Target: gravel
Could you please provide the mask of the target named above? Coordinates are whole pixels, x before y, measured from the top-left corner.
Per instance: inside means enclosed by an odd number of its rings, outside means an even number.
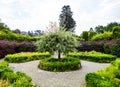
[[[85,61],[81,60],[82,68],[78,70],[69,72],[53,72],[45,71],[40,69],[39,70],[37,66],[38,66],[39,61],[34,61],[23,63],[11,63],[9,64],[11,68],[15,69],[13,70],[16,71],[21,71],[25,73],[31,77],[32,78],[32,82],[38,87],[85,87],[85,76],[87,73],[97,71],[105,67],[109,66],[109,63],[97,63]]]

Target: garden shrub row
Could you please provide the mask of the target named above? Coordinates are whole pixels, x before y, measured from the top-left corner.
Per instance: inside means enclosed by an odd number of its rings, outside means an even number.
[[[91,39],[93,41],[105,40],[109,40],[113,39],[113,35],[112,32],[105,32],[103,33],[94,35]]]
[[[6,55],[8,54],[12,54],[18,52],[29,52],[27,51],[31,52],[35,52],[36,51],[36,47],[34,43],[32,42],[24,42],[26,41],[22,42],[18,42],[20,43],[13,41],[0,40],[0,58],[2,58]]]
[[[117,40],[104,40],[102,41],[82,41],[80,42],[78,47],[77,48],[78,51],[83,51],[83,52],[87,51],[91,51],[94,50],[98,52],[100,52],[108,54],[117,55],[115,56],[120,57],[120,42]]]
[[[85,78],[86,82],[86,87],[120,87],[120,59],[115,60],[117,61],[112,62],[112,64],[108,67],[96,72],[86,74]]]
[[[17,41],[36,41],[36,38],[26,35],[20,34],[16,34],[9,30],[5,29],[4,29],[0,31],[0,40],[9,40],[14,41],[12,40]]]
[[[94,50],[98,52],[103,52],[103,42],[91,41],[81,41],[80,40],[79,45],[77,48],[78,51],[84,51],[82,52],[86,51],[90,51]]]
[[[46,58],[51,56],[52,55],[48,52],[41,53],[37,52],[20,52],[22,53],[9,54],[5,56],[4,60],[12,63],[17,62],[17,63],[30,61],[33,60],[37,60]]]
[[[17,72],[15,72],[9,67],[7,62],[4,61],[0,62],[0,83],[3,83],[1,84],[0,85],[0,87],[36,87],[30,82],[32,81],[31,77],[27,76],[26,74],[19,71]]]
[[[69,57],[73,57],[78,58],[85,60],[97,62],[104,63],[108,63],[116,59],[118,57],[108,54],[106,54],[94,51],[89,51],[91,52],[81,52],[69,53],[65,56]]]
[[[81,66],[80,60],[75,58],[63,58],[59,60],[54,58],[49,58],[41,60],[40,61],[38,67],[41,69],[49,71],[59,72],[62,71],[67,71],[76,70],[80,68]]]

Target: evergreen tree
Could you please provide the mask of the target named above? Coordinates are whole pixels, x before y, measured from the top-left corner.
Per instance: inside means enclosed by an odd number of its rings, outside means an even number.
[[[76,23],[72,17],[73,14],[69,5],[66,5],[62,7],[62,9],[61,13],[59,17],[60,23],[59,22],[60,26],[60,27],[64,27],[64,30],[65,28],[67,32],[68,31],[74,32],[76,24]]]

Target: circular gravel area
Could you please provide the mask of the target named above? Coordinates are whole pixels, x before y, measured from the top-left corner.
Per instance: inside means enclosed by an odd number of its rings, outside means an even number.
[[[38,61],[34,61],[23,63],[11,63],[9,64],[11,68],[12,67],[14,70],[15,71],[20,71],[24,72],[32,78],[32,82],[38,87],[85,87],[85,76],[87,73],[96,71],[108,66],[110,64],[108,63],[97,63],[85,61],[81,60],[81,62],[82,68],[78,70],[69,72],[52,72],[41,70],[38,68],[39,59]]]

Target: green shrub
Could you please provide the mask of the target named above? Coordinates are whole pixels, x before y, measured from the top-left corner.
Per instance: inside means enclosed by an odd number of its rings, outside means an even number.
[[[120,87],[120,77],[119,79],[120,73],[120,67],[119,69],[120,63],[120,59],[115,60],[117,61],[112,62],[112,64],[108,67],[99,71],[91,73],[86,74],[85,78],[87,86],[85,87]]]
[[[38,67],[41,69],[49,71],[56,71],[54,72],[63,71],[69,71],[79,69],[81,67],[81,63],[80,63],[79,59],[73,58],[64,58],[59,60],[54,58],[50,58],[46,59],[40,60]]]
[[[111,47],[111,53],[112,55],[116,55],[116,56],[120,57],[120,45],[118,44],[113,44]]]
[[[105,33],[97,34],[90,39],[94,41],[103,40],[110,40],[114,37],[112,37],[112,32],[103,32]]]
[[[88,41],[88,32],[87,31],[83,31],[82,36],[85,41]]]
[[[116,59],[118,57],[108,54],[106,54],[94,51],[89,51],[91,52],[79,52],[73,53],[69,53],[65,56],[70,57],[74,57],[79,58],[85,60],[91,61],[103,63],[102,62],[108,63]]]
[[[11,40],[14,41],[12,40],[17,41],[36,41],[36,38],[26,35],[18,34],[16,34],[9,30],[3,29],[5,30],[1,30],[0,33],[0,40]]]
[[[6,87],[6,86],[9,87],[7,86],[14,87],[36,87],[30,82],[32,81],[31,77],[27,76],[25,73],[19,72],[15,72],[17,73],[13,72],[13,71],[8,65],[8,63],[4,61],[0,62],[0,81],[5,81],[5,83],[2,82],[2,86],[0,84],[0,87]]]
[[[115,26],[117,27],[113,27],[113,32],[112,30],[113,34],[113,38],[115,39],[119,39],[120,37],[120,26]]]
[[[12,62],[16,62],[20,63],[21,62],[25,62],[33,60],[37,60],[49,57],[51,56],[50,53],[46,52],[42,53],[36,52],[20,52],[22,53],[10,54],[6,55],[4,59],[5,61]]]
[[[91,33],[90,31],[88,35],[89,39],[90,41],[91,39],[91,38],[97,34],[96,32],[92,31]]]

